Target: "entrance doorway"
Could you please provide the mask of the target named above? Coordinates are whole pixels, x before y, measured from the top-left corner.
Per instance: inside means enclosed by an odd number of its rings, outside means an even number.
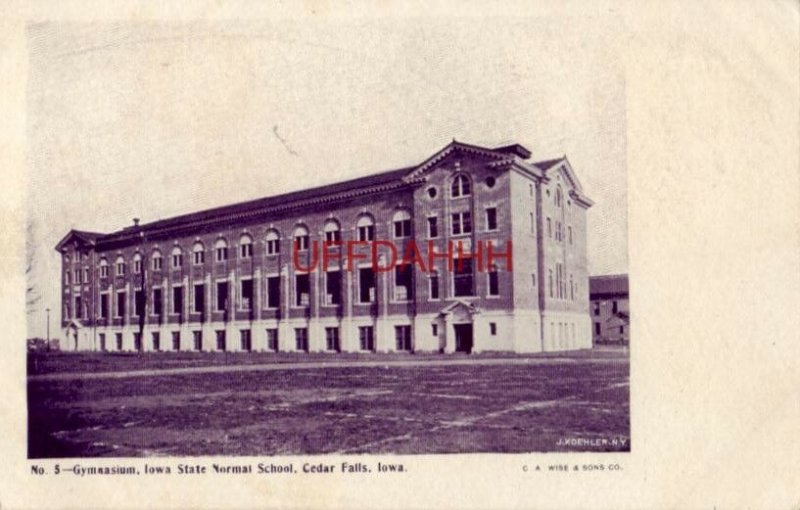
[[[455,352],[472,353],[473,343],[473,327],[471,323],[467,324],[454,324],[455,336]]]

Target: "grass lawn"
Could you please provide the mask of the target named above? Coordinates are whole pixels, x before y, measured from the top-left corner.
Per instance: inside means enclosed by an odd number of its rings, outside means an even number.
[[[411,453],[506,452],[629,450],[628,357],[619,355],[600,364],[583,355],[564,363],[390,367],[338,367],[333,363],[322,368],[197,374],[60,381],[28,381],[29,457],[259,455],[347,453]],[[625,445],[563,445],[558,440],[573,439],[625,439]],[[109,370],[116,363],[92,357],[96,370]],[[73,370],[86,368],[87,358],[75,357]],[[67,361],[61,359],[52,370],[67,371]]]

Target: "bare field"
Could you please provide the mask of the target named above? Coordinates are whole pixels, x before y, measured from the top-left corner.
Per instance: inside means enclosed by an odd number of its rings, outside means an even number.
[[[225,373],[192,373],[178,375],[56,381],[28,381],[29,457],[103,457],[326,454],[333,453],[396,453],[400,454],[490,452],[588,451],[629,451],[628,356],[603,353],[599,359],[584,353],[563,361],[556,359],[530,364],[469,364],[425,366],[424,362],[408,366],[366,367],[325,363],[314,369],[302,368],[238,372],[235,367]],[[58,365],[61,370],[67,369],[63,357]]]

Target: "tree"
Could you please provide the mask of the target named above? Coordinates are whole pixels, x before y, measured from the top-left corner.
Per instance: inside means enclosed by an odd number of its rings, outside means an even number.
[[[34,237],[35,229],[34,221],[29,218],[26,225],[26,267],[25,271],[26,279],[26,314],[30,315],[38,310],[37,304],[41,301],[41,297],[34,278],[36,274],[36,245]]]

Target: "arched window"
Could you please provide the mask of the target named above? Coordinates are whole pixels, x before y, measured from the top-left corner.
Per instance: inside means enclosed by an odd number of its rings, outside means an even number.
[[[561,208],[562,204],[562,192],[560,186],[556,189],[555,198],[555,206],[559,208]]]
[[[356,224],[357,230],[357,237],[358,241],[373,241],[375,234],[374,220],[370,215],[366,215],[366,214],[359,217]]]
[[[202,265],[204,262],[204,255],[205,251],[204,244],[198,241],[194,243],[192,250],[193,254],[193,265]]]
[[[395,238],[405,238],[411,236],[411,216],[409,212],[405,210],[399,210],[393,215],[394,235]]]
[[[132,259],[133,263],[133,273],[136,274],[140,274],[141,272],[141,261],[142,259],[140,254],[139,253],[135,253]]]
[[[239,241],[240,248],[239,253],[241,258],[251,258],[253,253],[253,240],[251,236],[247,234],[242,234]]]
[[[337,243],[341,241],[341,231],[339,222],[334,219],[328,219],[324,225],[325,241],[328,243]]]
[[[100,276],[103,277],[108,277],[109,275],[109,264],[107,260],[108,259],[102,258],[100,261],[99,265],[100,269]]]
[[[471,192],[470,187],[470,182],[467,176],[463,174],[458,174],[454,179],[451,185],[451,197],[456,198],[465,196],[469,196]]]
[[[270,230],[266,235],[266,251],[267,255],[275,255],[279,253],[280,249],[280,234],[275,230]]]
[[[154,250],[152,257],[152,268],[154,271],[158,271],[162,270],[163,264],[163,260],[161,252],[158,250]]]
[[[302,251],[307,250],[309,246],[309,232],[307,228],[303,225],[299,225],[295,227],[293,235],[294,245],[297,250]]]
[[[122,256],[118,256],[115,262],[115,270],[117,276],[124,276],[125,274],[125,270],[126,268],[124,259]]]
[[[228,242],[223,238],[221,238],[216,241],[214,246],[215,250],[215,258],[216,262],[223,262],[228,260]]]
[[[182,267],[183,257],[182,250],[179,246],[175,246],[171,252],[171,265],[173,269],[177,269]]]

